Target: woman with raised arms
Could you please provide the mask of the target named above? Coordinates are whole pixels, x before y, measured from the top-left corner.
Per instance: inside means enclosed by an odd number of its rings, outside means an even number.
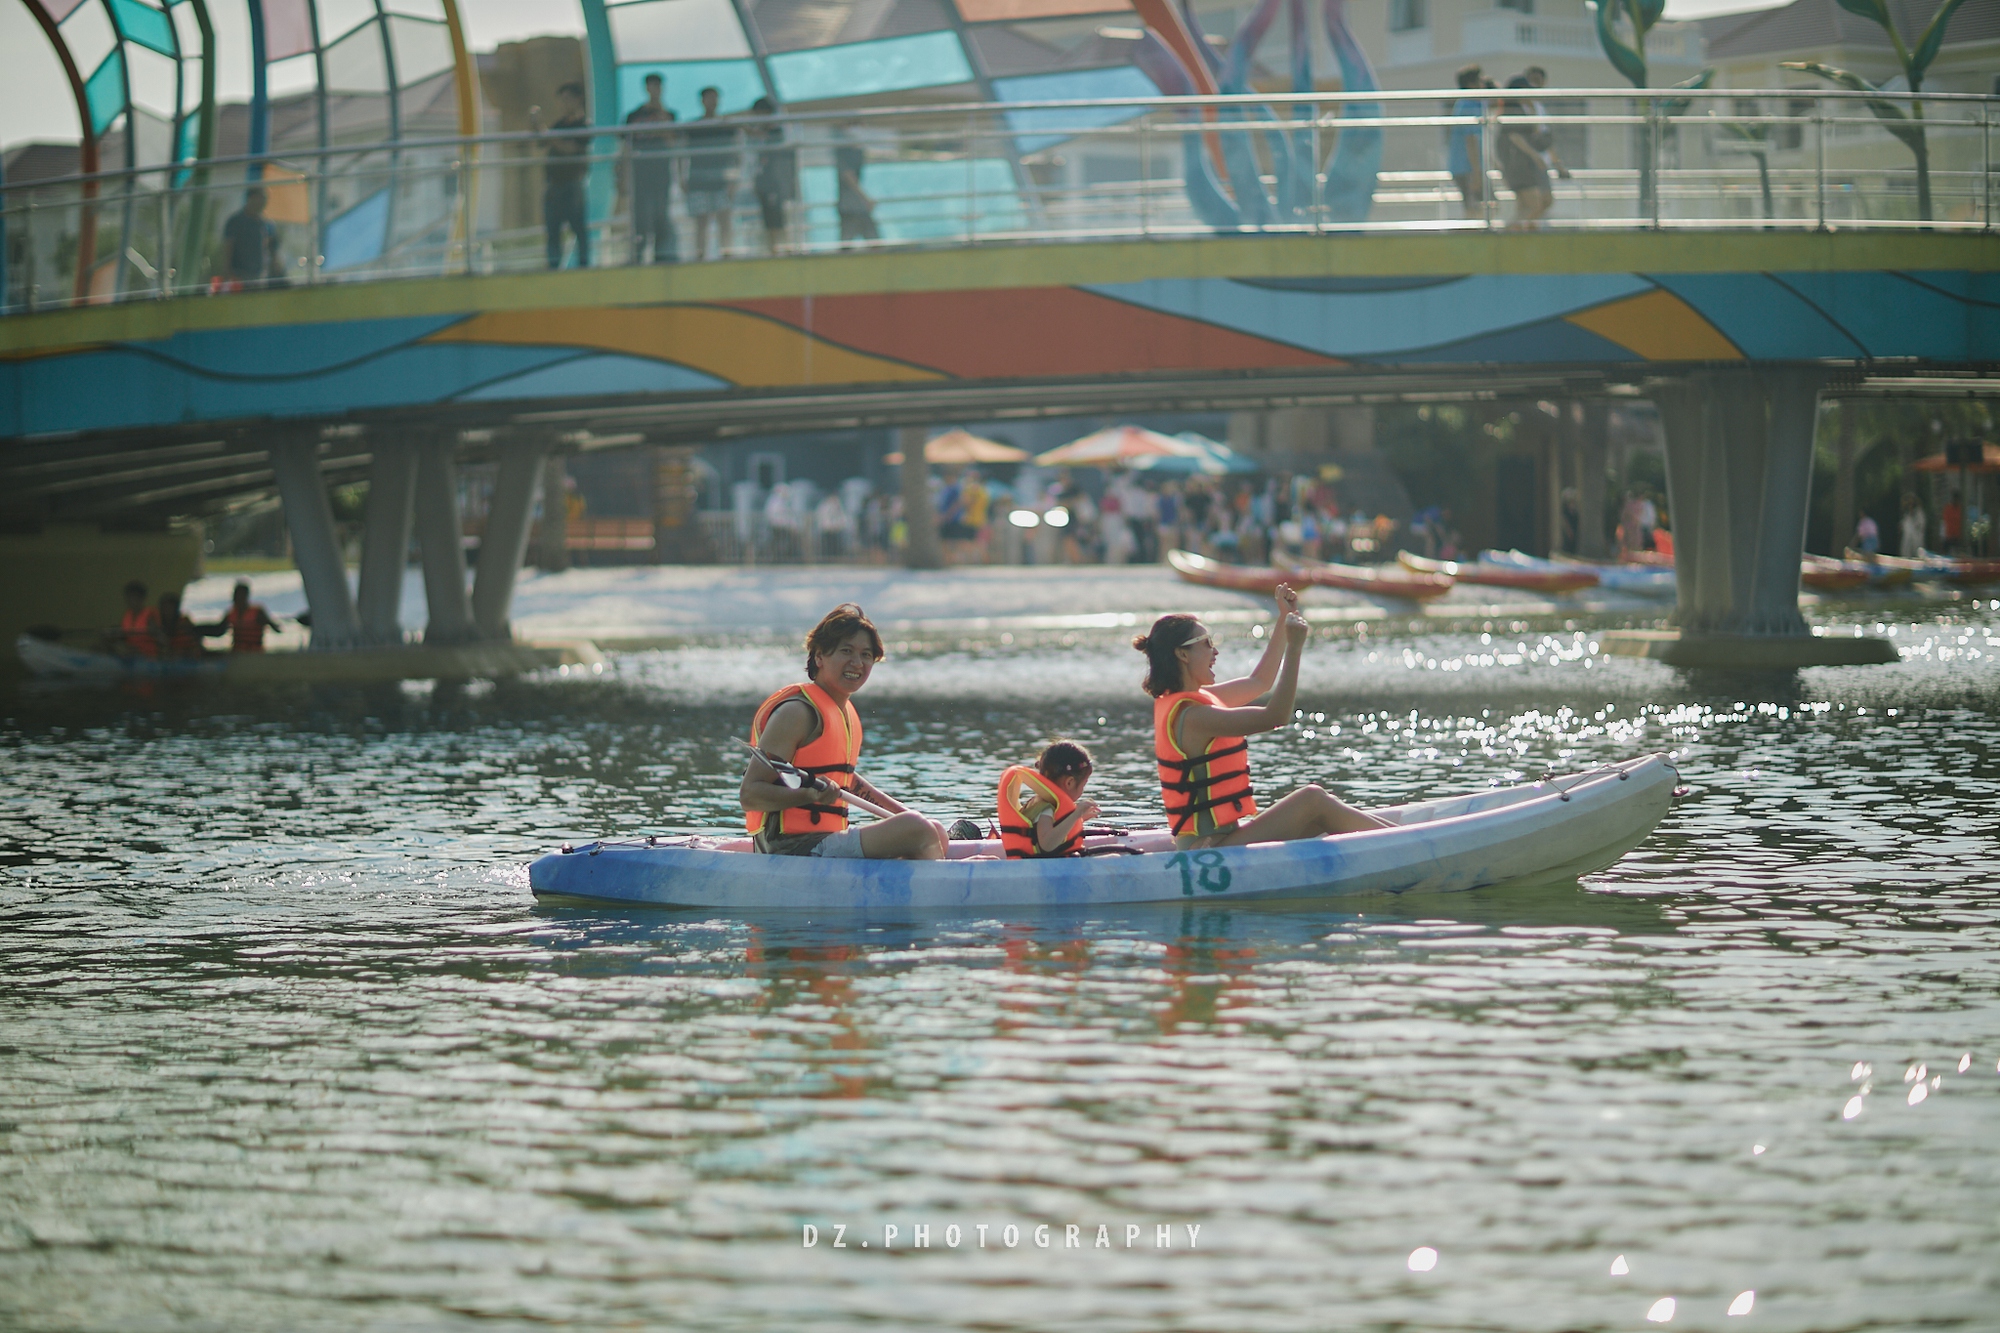
[[[1159,618],[1148,634],[1133,638],[1133,646],[1148,657],[1144,687],[1154,699],[1156,759],[1171,830],[1181,850],[1302,839],[1389,826],[1386,821],[1349,805],[1317,785],[1301,786],[1260,813],[1252,794],[1245,736],[1275,730],[1292,719],[1301,652],[1309,631],[1292,588],[1282,584],[1276,589],[1279,618],[1260,661],[1249,676],[1227,681],[1216,680],[1218,652],[1209,629],[1194,615],[1172,614]]]

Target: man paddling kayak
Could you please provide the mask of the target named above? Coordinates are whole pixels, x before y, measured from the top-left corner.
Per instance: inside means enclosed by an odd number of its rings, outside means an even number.
[[[1144,688],[1154,697],[1156,756],[1167,814],[1178,847],[1185,849],[1301,839],[1387,826],[1386,821],[1346,804],[1317,785],[1302,786],[1260,813],[1252,795],[1245,736],[1277,729],[1292,719],[1301,651],[1309,630],[1294,591],[1283,583],[1275,588],[1279,618],[1260,661],[1250,676],[1219,683],[1214,672],[1219,654],[1209,630],[1193,615],[1177,614],[1159,617],[1149,633],[1131,641],[1149,659]]]
[[[787,786],[776,768],[754,752],[740,788],[740,800],[756,851],[770,855],[913,860],[942,859],[947,845],[943,828],[879,791],[855,772],[863,742],[862,725],[850,700],[885,654],[879,633],[859,607],[847,602],[830,610],[805,640],[807,682],[783,687],[760,704],[751,724],[750,746],[812,777],[812,785]],[[863,830],[850,828],[840,790],[849,790],[893,815]]]

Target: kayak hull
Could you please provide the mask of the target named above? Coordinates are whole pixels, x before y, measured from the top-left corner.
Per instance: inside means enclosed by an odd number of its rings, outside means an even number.
[[[1161,829],[1123,839],[1141,852],[1036,861],[971,859],[996,844],[955,843],[953,860],[902,862],[759,856],[742,849],[745,840],[688,839],[657,847],[641,841],[593,843],[541,857],[529,866],[530,887],[538,897],[722,911],[777,909],[975,911],[1006,907],[1083,907],[1154,903],[1276,902],[1321,903],[1362,895],[1465,890],[1514,881],[1570,879],[1609,866],[1645,839],[1670,806],[1677,775],[1661,756],[1651,755],[1618,765],[1529,784],[1379,810],[1396,825],[1353,835],[1176,853]]]
[[[1291,576],[1274,568],[1262,568],[1226,563],[1176,548],[1167,552],[1167,562],[1183,580],[1203,586],[1268,595],[1272,594],[1280,583],[1287,582]]]
[[[1497,587],[1560,596],[1598,586],[1598,575],[1587,568],[1552,566],[1544,568],[1528,564],[1499,563],[1492,559],[1495,553],[1484,553],[1477,562],[1439,561],[1401,551],[1398,556],[1399,564],[1418,573],[1443,575],[1461,583]]]
[[[1427,600],[1451,592],[1455,580],[1445,574],[1408,571],[1397,565],[1378,567],[1363,567],[1309,561],[1298,563],[1289,576],[1310,585],[1409,600]]]
[[[69,647],[24,633],[16,639],[17,656],[31,674],[45,679],[106,680],[178,678],[219,674],[226,662],[219,656],[167,660],[120,657],[110,654]]]

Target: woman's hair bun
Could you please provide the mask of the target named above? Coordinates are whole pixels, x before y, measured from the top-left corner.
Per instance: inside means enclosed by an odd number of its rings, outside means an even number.
[[[1131,640],[1131,646],[1136,650],[1146,654],[1150,651],[1151,643],[1150,635],[1136,635]]]

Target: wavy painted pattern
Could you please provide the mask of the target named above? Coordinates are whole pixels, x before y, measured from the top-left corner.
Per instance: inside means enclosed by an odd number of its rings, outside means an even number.
[[[1412,275],[1405,277],[1176,277],[1093,285],[873,292],[743,301],[561,306],[184,331],[164,338],[38,351],[0,359],[0,438],[132,429],[189,423],[320,417],[460,402],[536,402],[958,380],[1026,381],[1194,373],[1336,371],[1347,366],[1613,365],[1902,358],[1957,364],[2000,361],[2000,278],[1982,272]]]

